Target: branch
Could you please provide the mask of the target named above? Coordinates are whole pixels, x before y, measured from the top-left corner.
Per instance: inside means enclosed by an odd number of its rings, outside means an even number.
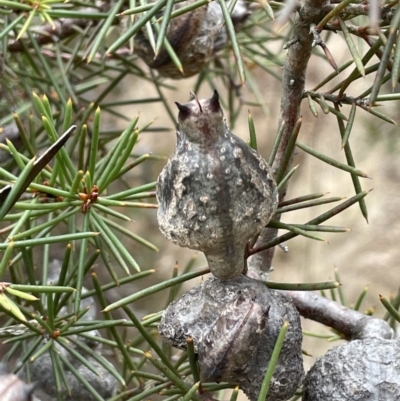
[[[363,4],[351,4],[344,8],[339,14],[346,14],[354,16],[364,15],[368,15],[370,11],[370,5],[362,3]],[[385,6],[379,8],[380,17],[381,21],[386,23],[390,23],[396,11],[397,10],[391,7]],[[327,4],[324,8],[324,15],[335,9],[339,5],[335,4]]]
[[[390,339],[395,338],[395,334],[388,324],[382,319],[371,317],[349,308],[343,306],[334,301],[311,292],[293,291],[286,291],[283,293],[291,298],[300,314],[304,317],[318,322],[331,327],[343,335],[348,340],[352,340],[368,338],[375,338]]]
[[[346,25],[347,28],[350,33],[363,38],[366,36],[374,35],[375,36],[379,34],[377,30],[377,29],[368,26]],[[337,21],[333,21],[333,22],[328,24],[324,26],[323,30],[330,31],[337,33],[337,31],[342,31],[341,27]]]
[[[42,46],[68,37],[79,32],[77,28],[84,29],[91,25],[94,26],[102,20],[93,17],[93,19],[83,18],[61,18],[53,21],[54,25],[48,23],[42,26],[36,26],[34,36],[39,46]],[[113,4],[109,1],[102,1],[100,2],[96,2],[96,6],[85,8],[81,10],[84,13],[90,12],[94,15],[101,12],[107,12]],[[10,42],[7,49],[11,52],[19,52],[24,49],[24,45],[29,46],[29,42],[24,42],[22,38],[21,39]]]
[[[278,127],[284,122],[284,127],[283,132],[272,168],[275,174],[280,166],[291,135],[296,123],[300,116],[300,105],[303,97],[303,93],[305,85],[305,75],[308,63],[311,55],[313,36],[310,32],[311,25],[316,24],[325,16],[324,7],[328,4],[329,0],[307,0],[296,15],[293,32],[283,70],[281,107]],[[270,270],[272,260],[274,252],[274,247],[258,254],[250,262],[251,269],[267,272]],[[256,244],[256,247],[276,237],[278,230],[266,228],[262,232]],[[279,200],[282,201],[286,193],[287,187],[284,186],[279,195]],[[291,162],[288,162],[287,171],[290,169]],[[278,221],[281,218],[277,216]]]
[[[369,103],[369,99],[357,97],[347,96],[346,94],[340,95],[342,96],[331,94],[332,93],[309,91],[304,91],[303,98],[305,98],[309,95],[314,99],[319,99],[321,95],[327,100],[335,104],[341,105],[346,104],[350,105],[355,104],[361,107],[368,107]]]

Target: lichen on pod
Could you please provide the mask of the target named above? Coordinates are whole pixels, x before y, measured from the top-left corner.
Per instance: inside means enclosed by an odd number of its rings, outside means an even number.
[[[177,103],[179,109],[176,148],[159,176],[157,186],[157,196],[159,207],[157,216],[160,229],[168,239],[183,247],[187,247],[204,252],[213,275],[221,279],[231,279],[242,273],[245,268],[245,249],[247,242],[267,224],[276,209],[278,200],[275,182],[270,168],[265,160],[242,140],[233,134],[226,125],[216,90],[211,98],[200,100],[193,96],[191,101],[184,105]]]
[[[272,379],[266,401],[277,401],[286,400],[293,396],[304,376],[301,348],[302,334],[299,314],[290,300],[280,293],[269,289],[259,281],[241,275],[231,280],[208,279],[199,287],[193,288],[176,301],[172,302],[164,312],[159,328],[160,334],[173,345],[180,348],[186,347],[188,337],[192,337],[198,357],[202,382],[224,382],[239,385],[251,401],[256,401],[279,333],[284,322],[288,320],[289,326]]]

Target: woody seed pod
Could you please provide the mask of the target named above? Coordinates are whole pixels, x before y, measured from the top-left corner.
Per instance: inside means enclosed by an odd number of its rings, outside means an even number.
[[[326,354],[319,358],[309,371],[303,386],[303,401],[340,401],[344,400],[355,401],[394,401],[400,399],[400,343],[398,339],[392,340],[377,338],[368,338],[366,339],[352,341],[329,350]]]
[[[135,53],[144,60],[147,65],[156,70],[163,76],[175,79],[180,79],[192,76],[200,72],[205,65],[210,61],[215,53],[225,47],[228,42],[228,37],[226,29],[223,25],[223,18],[220,5],[216,2],[212,2],[172,19],[169,24],[166,36],[170,44],[177,55],[183,67],[183,72],[179,71],[170,58],[165,48],[155,57],[154,51],[148,39],[146,32],[142,29],[135,37]],[[231,15],[235,27],[239,28],[248,16],[249,13],[245,4],[242,0],[238,0]],[[195,2],[197,0],[189,0],[175,4],[173,8],[174,11]]]
[[[263,158],[229,130],[225,122],[216,91],[211,99],[199,100],[195,98],[185,105],[177,104],[179,111],[177,133],[177,144],[174,152],[159,176],[157,186],[157,195],[159,206],[157,217],[160,229],[168,239],[179,245],[204,252],[211,271],[216,277],[223,279],[235,278],[245,270],[245,247],[249,239],[259,232],[268,222],[276,209],[278,201],[276,187],[270,168]]]
[[[198,358],[202,382],[212,381],[221,381],[240,386],[251,401],[257,401],[262,383],[279,333],[284,322],[288,321],[289,325],[272,379],[266,401],[281,401],[289,399],[293,395],[303,379],[304,374],[301,350],[302,334],[299,314],[291,301],[278,291],[270,290],[260,282],[242,275],[230,280],[221,281],[215,278],[208,279],[199,287],[193,288],[176,301],[172,302],[164,312],[159,328],[160,334],[171,344],[180,348],[186,348],[187,338],[191,336]]]

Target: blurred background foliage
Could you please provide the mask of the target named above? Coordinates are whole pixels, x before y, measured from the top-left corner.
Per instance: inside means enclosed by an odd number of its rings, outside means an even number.
[[[282,68],[293,30],[293,17],[301,5],[293,1],[211,2],[220,9],[216,22],[223,41],[215,44],[207,60],[190,77],[177,80],[162,76],[160,68],[150,68],[139,56],[145,51],[166,57],[175,77],[190,70],[183,60],[186,50],[175,43],[173,30],[179,30],[182,16],[194,14],[198,20],[212,17],[199,11],[205,8],[206,1],[70,1],[38,0],[14,1],[0,0],[1,91],[0,122],[2,132],[0,184],[17,184],[32,157],[45,151],[71,124],[78,127],[51,164],[42,171],[1,223],[0,271],[4,282],[12,282],[2,290],[2,324],[11,331],[2,333],[1,353],[11,372],[22,372],[30,379],[29,363],[50,352],[58,399],[62,399],[64,383],[68,381],[61,366],[69,366],[67,357],[58,351],[66,339],[73,338],[77,348],[91,355],[83,339],[92,337],[104,347],[97,363],[116,380],[119,395],[105,397],[76,372],[80,385],[90,393],[90,399],[141,400],[168,388],[160,399],[178,399],[191,387],[179,379],[192,373],[186,353],[162,345],[155,328],[165,306],[185,289],[178,284],[194,278],[189,287],[202,282],[205,273],[203,256],[168,243],[158,231],[155,215],[155,180],[175,144],[176,111],[172,102],[188,100],[190,91],[207,98],[217,87],[229,128],[237,135],[249,140],[248,111],[254,122],[259,152],[268,160],[278,126]],[[353,307],[366,286],[371,285],[361,310],[381,309],[377,293],[392,294],[393,302],[397,292],[400,224],[397,200],[399,191],[398,138],[399,22],[398,2],[366,3],[348,0],[326,4],[325,16],[341,7],[339,20],[334,13],[313,30],[315,45],[307,72],[302,112],[303,120],[299,141],[338,162],[364,171],[373,181],[355,178],[354,170],[344,172],[296,148],[293,165],[301,164],[291,178],[286,200],[313,193],[330,193],[329,197],[352,197],[357,192],[374,188],[365,205],[354,206],[328,223],[351,229],[347,234],[322,233],[326,241],[313,241],[301,235],[289,242],[289,252],[275,251],[273,281],[311,282],[333,280],[342,281],[346,293],[330,295]],[[283,213],[282,221],[287,224],[303,224],[333,207],[328,204]],[[315,357],[332,345],[306,336],[304,347]],[[100,313],[107,305],[129,296],[130,304],[122,309]],[[83,319],[87,297],[100,308],[89,320]],[[307,323],[304,329],[321,333],[332,340],[329,329]],[[173,378],[160,375],[163,365],[176,374]],[[5,291],[14,288],[25,293],[25,299]],[[150,350],[157,358],[157,363],[145,353]],[[26,330],[15,326],[25,319]],[[349,160],[349,148],[356,165]],[[101,338],[92,332],[101,329]],[[69,351],[76,359],[79,352]]]

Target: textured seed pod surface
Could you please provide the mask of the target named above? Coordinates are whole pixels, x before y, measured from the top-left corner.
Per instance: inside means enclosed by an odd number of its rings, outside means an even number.
[[[251,359],[267,323],[267,319],[269,308],[261,307],[259,300],[255,297],[252,298],[243,296],[240,289],[236,294],[236,298],[226,304],[216,321],[202,341],[198,343],[198,350],[199,356],[202,361],[202,369],[201,373],[203,381],[219,381],[236,382],[238,374],[242,374],[246,369],[248,364]]]
[[[303,401],[398,401],[400,397],[400,342],[396,340],[390,340],[371,338],[372,339],[355,340],[330,350],[323,356],[318,359],[306,376],[303,393]]]
[[[171,303],[164,313],[159,328],[160,334],[173,345],[185,349],[187,337],[192,337],[198,354],[202,381],[221,381],[240,386],[251,401],[256,401],[280,330],[285,320],[290,323],[272,380],[266,401],[287,400],[292,396],[304,377],[303,363],[301,351],[302,335],[299,314],[291,302],[279,292],[269,290],[264,284],[241,275],[235,279],[222,281],[214,277],[204,282],[202,286],[192,289],[176,301]]]
[[[160,229],[168,239],[181,246],[203,251],[208,261],[211,272],[217,277],[224,279],[232,278],[242,273],[245,266],[244,251],[247,241],[260,231],[268,222],[275,211],[278,202],[276,187],[270,168],[264,159],[244,142],[230,131],[226,125],[216,91],[212,98],[203,100],[194,99],[185,105],[178,104],[179,111],[177,133],[177,143],[175,151],[158,177],[157,192],[159,207],[157,216]]]

